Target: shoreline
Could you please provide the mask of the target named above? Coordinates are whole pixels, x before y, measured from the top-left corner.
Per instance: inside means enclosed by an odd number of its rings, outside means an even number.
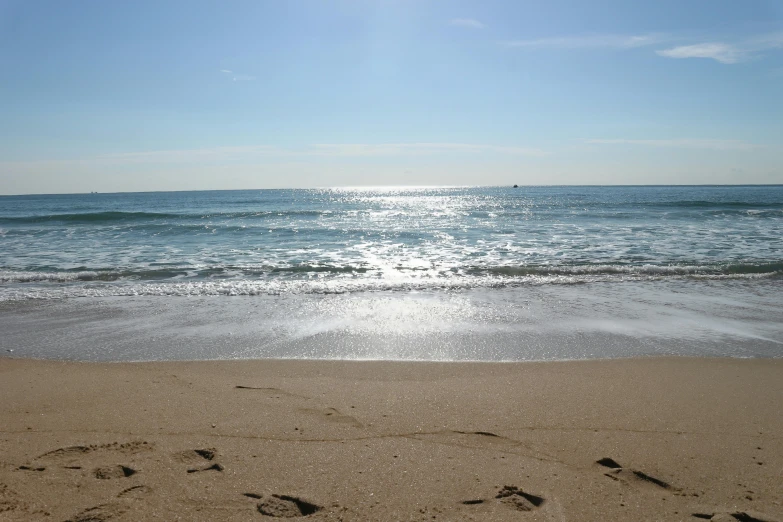
[[[695,356],[691,355],[663,354],[661,355],[649,354],[607,357],[547,359],[503,360],[462,359],[457,360],[399,359],[338,359],[295,357],[276,357],[249,359],[187,359],[165,360],[152,359],[148,360],[99,360],[59,359],[42,357],[18,356],[12,351],[10,353],[0,354],[0,360],[37,362],[55,364],[59,363],[81,365],[137,365],[213,363],[228,363],[232,364],[249,363],[278,363],[373,364],[393,365],[398,364],[455,366],[460,365],[500,365],[559,364],[624,361],[667,360],[692,360],[717,361],[726,360],[749,361],[783,361],[783,354],[754,356],[714,355]]]
[[[628,282],[486,290],[274,296],[165,298],[159,297],[95,298],[0,304],[0,354],[34,358],[103,361],[306,359],[330,360],[505,361],[608,359],[639,356],[698,356],[779,357],[783,354],[783,314],[781,284],[758,285],[733,282],[673,284]]]
[[[0,419],[0,520],[97,520],[182,519],[263,520],[300,513],[310,520],[695,520],[745,513],[759,520],[783,520],[781,473],[783,469],[783,359],[643,357],[628,359],[525,362],[453,362],[280,360],[130,362],[106,363],[0,358]]]

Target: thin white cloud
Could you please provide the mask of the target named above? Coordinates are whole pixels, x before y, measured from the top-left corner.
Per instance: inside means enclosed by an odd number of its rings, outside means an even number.
[[[678,59],[691,58],[708,58],[726,64],[733,64],[747,59],[747,53],[733,45],[715,42],[713,43],[703,43],[676,47],[668,49],[656,51],[656,54],[665,57]]]
[[[751,143],[741,140],[723,140],[701,139],[589,139],[584,142],[591,144],[618,145],[634,145],[656,147],[693,149],[724,150],[734,150],[745,151],[763,148],[761,145]]]
[[[750,60],[755,58],[765,51],[783,49],[783,32],[777,32],[753,36],[737,42],[731,43],[713,41],[675,47],[656,51],[659,56],[678,59],[693,58],[711,59],[726,64],[734,64]]]
[[[454,18],[449,21],[449,25],[460,27],[470,28],[477,29],[483,29],[487,26],[479,21],[475,19],[467,18]]]
[[[650,33],[635,35],[611,34],[596,34],[554,37],[535,39],[512,40],[503,42],[503,45],[510,47],[537,49],[545,48],[558,49],[590,49],[603,48],[626,49],[635,48],[658,44],[673,39],[669,36],[661,33]]]
[[[243,74],[236,73],[232,70],[226,69],[220,69],[220,72],[231,77],[232,81],[237,82],[246,81],[250,81],[255,80],[255,76]]]
[[[783,31],[750,36],[730,41],[722,41],[714,39],[656,50],[656,54],[663,57],[677,59],[694,58],[711,59],[724,64],[734,64],[757,58],[765,52],[774,51],[783,49]],[[647,33],[643,34],[600,34],[572,35],[531,39],[520,39],[501,42],[506,47],[526,49],[554,49],[569,50],[592,49],[634,49],[686,40],[693,42],[693,38],[662,33]]]

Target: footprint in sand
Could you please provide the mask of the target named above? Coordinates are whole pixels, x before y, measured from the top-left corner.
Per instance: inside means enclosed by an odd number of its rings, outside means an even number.
[[[215,471],[222,472],[225,468],[220,464],[216,463],[206,467],[200,468],[192,468],[187,470],[188,473],[192,473],[206,471]]]
[[[59,448],[40,455],[34,460],[45,459],[56,459],[77,457],[91,452],[96,450],[97,446],[68,446],[70,447]]]
[[[186,464],[201,464],[207,461],[213,461],[217,454],[215,448],[208,448],[206,449],[195,449],[178,452],[173,455],[174,460]]]
[[[609,478],[626,483],[635,482],[645,484],[650,484],[666,490],[678,491],[670,484],[641,471],[625,468],[612,458],[607,457],[596,461],[596,464],[608,469],[603,475]]]
[[[106,444],[69,446],[55,449],[42,454],[34,458],[31,463],[21,465],[16,469],[24,471],[42,472],[51,467],[59,467],[71,470],[78,470],[91,467],[87,462],[91,460],[102,460],[101,456],[110,453],[121,453],[125,459],[129,455],[153,450],[153,445],[145,441],[133,441],[126,443],[115,442]],[[100,466],[94,469],[93,473],[96,478],[104,479],[128,477],[138,472],[127,465],[117,465],[115,466]],[[111,459],[115,462],[120,459],[115,457]]]
[[[104,444],[92,445],[78,445],[60,448],[47,452],[37,457],[36,460],[41,459],[46,459],[69,458],[78,456],[97,451],[114,451],[127,454],[131,454],[153,449],[153,445],[145,441],[132,441],[127,443],[120,443],[116,442]]]
[[[40,455],[34,459],[34,462],[42,461],[44,463],[56,464],[68,469],[81,469],[82,467],[78,460],[94,453],[120,453],[124,455],[132,455],[141,452],[149,451],[153,449],[153,445],[145,441],[134,441],[126,443],[113,443],[93,445],[76,445],[55,449]],[[45,467],[38,464],[24,466],[20,466],[20,469],[29,469],[37,471],[42,471]]]
[[[107,479],[124,478],[129,477],[137,473],[137,471],[129,467],[121,465],[105,467],[96,468],[93,472],[94,476],[99,479]]]
[[[152,488],[144,485],[136,485],[128,488],[118,493],[117,498],[124,499],[122,498],[133,499],[140,499],[146,496],[152,492]]]
[[[498,493],[495,498],[500,500],[500,502],[518,511],[531,511],[541,506],[544,502],[544,498],[523,491],[519,488],[514,486],[504,486]]]
[[[495,499],[505,506],[518,511],[532,511],[542,506],[545,501],[543,497],[528,493],[515,486],[505,486],[496,493]],[[462,502],[463,505],[477,505],[490,501],[485,499],[472,499],[463,501]]]
[[[108,502],[83,510],[65,522],[104,522],[121,516],[130,509],[125,503],[119,502]]]
[[[272,517],[283,518],[304,517],[316,513],[324,508],[321,506],[298,497],[275,494],[261,495],[253,493],[245,493],[244,496],[258,500],[257,509],[261,514]]]
[[[117,500],[115,500],[86,509],[80,512],[65,522],[104,522],[121,517],[129,510],[133,502],[138,500],[150,493],[153,490],[147,486],[142,485],[138,485],[126,489],[117,494]]]
[[[206,449],[196,449],[179,452],[174,454],[174,460],[180,462],[189,466],[186,472],[191,473],[205,471],[216,471],[221,472],[225,469],[221,464],[217,463],[207,464],[215,459],[217,452],[213,447]]]
[[[130,509],[134,501],[138,501],[153,491],[150,487],[143,485],[136,485],[123,490],[116,495],[116,499],[96,506],[85,509],[66,521],[67,522],[104,522],[121,517]]]

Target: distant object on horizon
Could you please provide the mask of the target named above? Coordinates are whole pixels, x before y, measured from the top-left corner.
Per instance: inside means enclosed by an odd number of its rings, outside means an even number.
[[[519,185],[515,184],[514,183],[513,188],[518,188],[518,186]]]

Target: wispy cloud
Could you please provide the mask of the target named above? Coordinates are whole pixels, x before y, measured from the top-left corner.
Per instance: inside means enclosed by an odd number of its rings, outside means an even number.
[[[513,40],[502,42],[504,46],[522,48],[583,49],[610,48],[619,49],[627,49],[659,44],[666,41],[670,41],[673,37],[660,33],[650,33],[635,35],[611,34],[596,34],[529,39]]]
[[[752,36],[740,41],[730,43],[715,41],[675,47],[656,51],[659,56],[678,59],[691,58],[702,58],[711,59],[726,64],[734,64],[755,58],[765,51],[783,49],[783,32]]]
[[[733,45],[714,42],[716,43],[703,43],[676,47],[668,49],[655,51],[658,55],[670,58],[682,59],[685,58],[705,58],[712,59],[725,64],[733,64],[745,60],[748,56],[746,52]]]
[[[656,147],[696,149],[723,150],[734,150],[745,151],[763,148],[763,146],[740,140],[687,139],[589,139],[584,142],[591,144],[620,145],[632,145]]]
[[[460,27],[470,28],[477,29],[482,29],[486,27],[486,25],[479,21],[475,19],[467,18],[454,18],[449,21],[449,25]]]
[[[750,36],[740,39],[729,40],[711,39],[693,43],[695,39],[681,35],[680,36],[662,33],[628,34],[613,34],[605,33],[599,34],[571,35],[531,39],[506,40],[500,43],[507,47],[526,49],[556,49],[569,50],[592,49],[632,49],[677,42],[684,44],[654,51],[660,56],[677,59],[692,58],[711,59],[724,64],[733,64],[757,58],[765,52],[783,49],[783,31]]]
[[[231,77],[232,81],[236,82],[243,81],[250,81],[255,79],[255,76],[235,73],[234,71],[226,69],[220,69],[220,72],[227,76]]]

